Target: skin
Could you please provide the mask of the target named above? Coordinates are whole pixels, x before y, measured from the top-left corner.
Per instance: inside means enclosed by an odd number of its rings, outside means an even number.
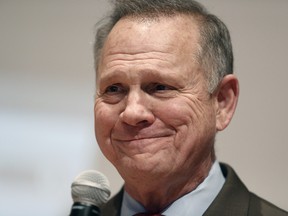
[[[196,188],[207,175],[215,159],[214,150],[214,139],[217,131],[222,130],[228,125],[233,115],[237,103],[238,93],[238,81],[234,75],[226,76],[213,94],[208,93],[204,73],[196,59],[199,37],[199,32],[197,22],[187,15],[178,15],[171,17],[162,17],[152,20],[141,20],[133,18],[122,18],[113,28],[104,45],[97,72],[97,94],[95,102],[95,131],[97,140],[102,152],[116,168],[125,181],[125,190],[149,211],[154,212],[160,211],[175,200]]]

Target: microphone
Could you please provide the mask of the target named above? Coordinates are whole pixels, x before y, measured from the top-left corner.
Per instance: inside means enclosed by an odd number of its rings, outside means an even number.
[[[109,190],[110,185],[108,180],[105,175],[97,171],[93,170],[89,170],[81,173],[77,176],[71,186],[71,193],[74,203],[71,210],[70,216],[101,216],[100,207],[106,203],[110,195],[110,188]]]

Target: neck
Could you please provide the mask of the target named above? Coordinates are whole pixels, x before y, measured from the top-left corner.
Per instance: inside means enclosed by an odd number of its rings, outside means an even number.
[[[192,191],[197,188],[199,184],[201,184],[208,175],[210,170],[214,162],[210,161],[202,164],[198,167],[192,168],[189,173],[185,173],[177,174],[177,177],[173,176],[162,176],[155,180],[155,176],[151,175],[145,177],[141,176],[136,182],[134,178],[133,181],[125,180],[125,189],[127,193],[144,206],[146,210],[152,213],[156,212],[160,212],[176,200],[186,194]],[[183,178],[179,178],[180,175]]]

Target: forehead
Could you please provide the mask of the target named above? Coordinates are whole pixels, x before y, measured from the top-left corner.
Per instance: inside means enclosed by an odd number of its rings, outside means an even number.
[[[103,68],[109,67],[109,64],[115,60],[115,58],[121,58],[121,56],[125,56],[125,60],[133,60],[137,60],[137,56],[150,58],[161,58],[166,61],[181,63],[191,62],[196,59],[199,48],[199,29],[197,23],[192,16],[184,15],[174,15],[176,16],[164,17],[160,17],[148,19],[144,19],[132,17],[126,17],[119,20],[113,28],[108,36],[103,48],[97,70],[97,79]]]
[[[164,47],[173,46],[173,49],[182,49],[185,47],[194,48],[198,46],[199,34],[198,26],[196,21],[191,15],[176,15],[167,17],[163,16],[155,18],[148,18],[126,17],[119,20],[112,29],[105,43],[102,51],[102,55],[109,54],[114,51],[115,52],[121,51],[128,52],[139,52],[149,50],[154,48],[156,49]]]

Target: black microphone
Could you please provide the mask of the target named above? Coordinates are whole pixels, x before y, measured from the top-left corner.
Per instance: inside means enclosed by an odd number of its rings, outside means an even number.
[[[109,182],[107,178],[101,173],[97,171],[93,170],[89,170],[81,173],[77,176],[71,186],[71,193],[74,203],[71,210],[70,216],[101,216],[100,207],[106,203],[110,195]]]

